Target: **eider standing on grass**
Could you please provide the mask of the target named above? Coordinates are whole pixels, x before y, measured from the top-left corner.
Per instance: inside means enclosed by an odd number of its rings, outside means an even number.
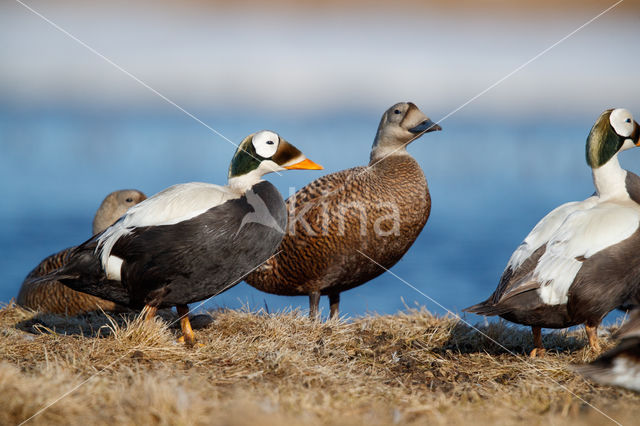
[[[96,310],[113,311],[121,311],[127,309],[111,301],[75,291],[55,280],[49,281],[38,281],[43,276],[49,274],[65,265],[73,248],[68,248],[46,258],[34,269],[28,275],[23,282],[17,297],[17,303],[21,306],[42,312],[69,315],[76,315]],[[122,216],[130,208],[147,198],[142,192],[135,190],[119,190],[111,193],[104,199],[96,213],[93,223],[93,235],[100,233]]]
[[[601,356],[590,364],[582,366],[575,366],[574,370],[600,383],[604,384],[624,387],[635,391],[640,392],[640,310],[635,310],[632,314],[630,320],[619,329],[615,336],[621,339],[620,343],[614,348]]]
[[[640,286],[640,178],[636,175],[621,168],[618,159],[618,153],[639,145],[640,127],[627,109],[613,109],[603,112],[592,128],[586,142],[586,161],[591,168],[596,191],[595,195],[583,201],[567,203],[556,208],[541,220],[512,255],[495,291],[486,301],[468,308],[464,311],[488,316],[498,315],[510,321],[532,327],[535,347],[530,355],[534,357],[544,353],[540,328],[564,328],[584,323],[590,347],[598,352],[597,327],[606,314],[638,294]]]
[[[365,283],[381,274],[398,262],[411,246],[425,225],[429,216],[431,202],[426,179],[418,163],[406,150],[407,145],[425,133],[442,129],[427,117],[412,103],[398,103],[387,110],[382,117],[373,145],[368,166],[348,169],[324,176],[310,183],[287,200],[290,218],[288,231],[278,249],[278,254],[247,276],[246,281],[259,290],[280,295],[309,295],[310,318],[316,318],[319,311],[320,295],[328,295],[330,303],[330,317],[338,316],[340,293]]]
[[[238,148],[231,162],[226,186],[203,183],[190,183],[175,185],[151,197],[130,209],[118,222],[73,250],[66,265],[53,276],[73,289],[91,294],[138,310],[145,305],[148,319],[159,308],[176,306],[180,317],[184,341],[191,345],[196,341],[189,322],[187,304],[209,298],[237,284],[248,273],[273,255],[282,238],[287,221],[285,205],[281,195],[272,184],[261,179],[265,173],[290,169],[322,169],[319,165],[309,160],[295,147],[271,131],[261,131],[245,138]]]

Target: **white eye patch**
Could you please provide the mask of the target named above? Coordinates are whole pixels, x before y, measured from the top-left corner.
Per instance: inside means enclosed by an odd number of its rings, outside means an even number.
[[[631,112],[624,108],[620,108],[612,111],[610,117],[610,123],[613,128],[617,134],[623,137],[629,137],[632,133],[634,129],[634,120]]]
[[[255,134],[252,139],[252,143],[258,155],[264,158],[269,158],[273,156],[276,152],[278,148],[279,144],[279,137],[276,133],[267,130],[263,130]]]

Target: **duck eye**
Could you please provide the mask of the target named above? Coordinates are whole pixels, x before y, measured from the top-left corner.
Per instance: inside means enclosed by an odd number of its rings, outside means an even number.
[[[276,152],[281,139],[276,133],[269,131],[264,130],[256,133],[252,138],[252,144],[255,150],[256,154],[263,158],[271,158]]]
[[[628,118],[624,121],[627,123],[631,123],[631,118]]]
[[[402,112],[398,109],[395,109],[394,112],[395,114],[399,114]]]
[[[133,199],[132,198],[128,198],[125,200],[128,204],[129,203],[133,202]]]

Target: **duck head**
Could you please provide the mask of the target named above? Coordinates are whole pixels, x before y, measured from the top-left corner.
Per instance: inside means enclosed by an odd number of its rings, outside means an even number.
[[[382,116],[373,145],[371,155],[372,161],[383,158],[390,155],[406,153],[406,146],[411,142],[424,134],[432,131],[441,130],[441,127],[430,119],[414,104],[410,102],[402,102],[394,105],[387,110]]]
[[[276,133],[268,130],[263,130],[248,136],[241,142],[232,159],[228,174],[229,186],[244,191],[260,181],[263,175],[270,172],[297,169],[322,170],[321,166],[310,160],[299,150]]]
[[[110,193],[102,202],[94,218],[93,225],[93,234],[95,235],[103,231],[110,226],[117,220],[131,207],[143,201],[147,198],[145,194],[137,190],[130,190],[121,190]]]
[[[623,108],[605,110],[597,120],[593,126],[587,139],[586,148],[586,159],[589,166],[594,169],[601,167],[619,152],[636,146],[640,146],[640,126],[633,118],[631,112]]]

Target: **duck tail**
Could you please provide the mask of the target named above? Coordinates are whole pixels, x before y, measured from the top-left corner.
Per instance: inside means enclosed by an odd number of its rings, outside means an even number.
[[[470,307],[463,309],[463,312],[473,313],[478,315],[491,316],[498,315],[501,313],[501,309],[500,309],[489,301],[490,300],[486,300]]]
[[[61,282],[65,280],[75,280],[80,278],[80,275],[78,274],[65,273],[61,271],[53,271],[43,275],[35,277],[30,277],[25,280],[25,284],[34,285],[38,285],[45,282],[59,281]]]
[[[101,279],[103,275],[99,259],[93,254],[94,248],[83,245],[71,248],[56,255],[52,256],[46,267],[35,270],[24,280],[32,285],[37,285],[44,282],[58,281],[72,288],[75,286],[67,284],[77,281],[89,278],[96,280]]]

